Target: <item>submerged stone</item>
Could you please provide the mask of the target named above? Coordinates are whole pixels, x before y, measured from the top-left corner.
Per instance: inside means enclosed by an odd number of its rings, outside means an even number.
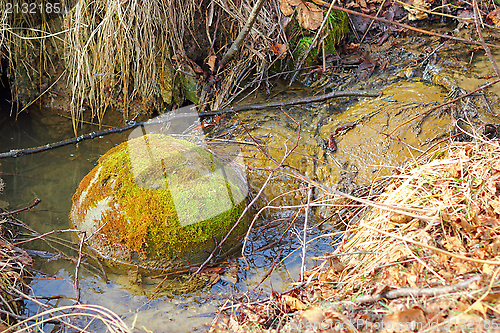
[[[202,262],[237,221],[245,207],[246,183],[240,170],[230,163],[222,161],[210,152],[192,143],[165,135],[149,134],[128,141],[113,148],[100,158],[96,167],[84,178],[73,196],[73,203],[70,218],[75,227],[86,232],[88,246],[97,252],[107,266],[132,265],[147,269],[172,270]],[[241,223],[232,234],[237,235],[244,231],[245,223]]]

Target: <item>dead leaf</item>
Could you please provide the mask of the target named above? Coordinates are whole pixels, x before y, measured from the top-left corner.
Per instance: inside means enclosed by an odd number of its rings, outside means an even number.
[[[203,70],[199,65],[194,62],[190,60],[189,59],[192,68],[195,73],[199,74],[203,74]]]
[[[319,28],[322,22],[323,18],[323,10],[316,5],[312,3],[308,2],[301,2],[297,9],[298,12],[297,19],[300,25],[304,28],[312,30]]]
[[[409,216],[400,214],[399,213],[395,213],[390,217],[390,221],[397,224],[404,224],[412,220],[413,218]]]
[[[170,58],[175,61],[179,61],[183,59],[182,58],[180,55],[176,54],[177,55],[174,55]]]
[[[428,14],[420,10],[421,9],[427,10],[430,6],[430,4],[426,3],[425,0],[410,0],[407,4],[403,4],[403,6],[408,12],[408,20],[412,21],[415,20],[419,20],[424,19],[428,17]]]
[[[500,26],[500,7],[497,8],[489,13],[487,16],[487,19],[490,19],[496,26]]]
[[[452,236],[450,236],[445,239],[442,244],[445,249],[451,252],[460,253],[465,253],[467,252],[463,245],[461,240],[459,238]]]
[[[496,289],[497,290],[492,290],[483,300],[483,301],[488,302],[495,302],[499,300],[500,298],[500,290]]]
[[[310,323],[319,323],[321,322],[326,318],[322,309],[316,306],[311,306],[310,308],[305,311],[301,314],[301,319],[305,319]]]
[[[2,323],[0,323],[0,332],[5,333],[13,332],[9,329],[10,328]]]
[[[495,212],[496,214],[500,214],[500,201],[496,200],[491,200],[489,203],[491,207]]]
[[[341,273],[345,268],[345,266],[338,258],[332,257],[327,259],[329,260],[328,261],[332,270],[337,273]]]
[[[248,321],[258,323],[265,321],[265,319],[261,317],[260,313],[258,312],[253,311],[249,309],[243,309],[242,311],[244,312],[247,317]],[[234,330],[237,331],[239,330]]]
[[[286,16],[282,16],[280,20],[280,25],[283,30],[287,27],[288,23],[291,21],[291,17]]]
[[[385,328],[390,332],[394,331],[398,331],[397,328],[405,328],[414,331],[416,328],[423,327],[426,325],[425,315],[422,309],[416,307],[416,308],[400,311],[394,312],[396,313],[386,315],[383,320]]]
[[[455,178],[459,178],[461,175],[461,169],[462,171],[461,163],[459,162],[457,162],[453,164],[448,168],[449,174],[450,172],[451,177]]]
[[[273,51],[274,55],[279,56],[279,58],[283,59],[286,55],[287,47],[286,45],[277,43],[273,45]]]
[[[477,301],[473,303],[471,307],[471,310],[473,310],[477,312],[483,316],[484,317],[485,317],[487,309],[482,303],[481,301]]]
[[[490,275],[493,273],[496,267],[496,266],[488,264],[484,264],[482,270],[483,274]]]
[[[294,310],[303,310],[307,307],[306,306],[303,302],[296,298],[288,295],[281,295],[281,301],[291,309]]]
[[[208,58],[207,63],[209,67],[211,72],[213,72],[215,68],[215,62],[217,57],[214,55],[213,55]]]
[[[294,10],[292,6],[297,6],[302,2],[299,0],[279,0],[279,6],[282,12],[285,16],[290,16],[292,13],[293,15]]]
[[[470,157],[474,151],[473,147],[469,145],[465,147],[463,151],[460,152],[460,155],[463,155],[462,159],[467,160],[469,160]]]

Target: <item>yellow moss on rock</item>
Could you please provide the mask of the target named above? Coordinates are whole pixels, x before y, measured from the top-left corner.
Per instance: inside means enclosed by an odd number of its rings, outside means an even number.
[[[105,256],[114,257],[129,262],[134,258],[153,261],[160,260],[163,265],[176,265],[183,261],[191,262],[200,261],[214,245],[213,239],[220,241],[237,220],[245,207],[244,193],[238,185],[214,171],[224,167],[222,163],[208,151],[187,141],[175,139],[169,136],[152,134],[116,146],[100,158],[98,164],[82,181],[73,197],[73,207],[71,213],[71,219],[77,228],[84,229],[91,233],[98,231],[96,236],[90,239],[90,245]],[[239,228],[239,233],[244,227],[244,223]]]

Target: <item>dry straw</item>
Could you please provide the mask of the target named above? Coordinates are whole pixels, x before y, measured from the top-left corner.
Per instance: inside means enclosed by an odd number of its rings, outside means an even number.
[[[43,327],[49,323],[59,322],[69,328],[73,329],[78,332],[95,332],[95,324],[98,327],[100,332],[120,333],[128,333],[132,331],[117,315],[110,310],[98,305],[92,305],[79,304],[71,306],[63,306],[41,312],[9,328],[14,332],[31,332],[42,331]]]
[[[480,252],[473,252],[469,243],[474,238],[481,242],[481,237],[477,236],[478,230],[487,229],[491,238],[496,239],[500,225],[497,218],[500,211],[500,202],[497,191],[500,186],[500,147],[497,142],[477,141],[472,143],[452,143],[438,150],[429,153],[405,167],[399,175],[393,176],[393,182],[379,198],[378,202],[401,209],[415,209],[428,211],[427,216],[422,215],[422,219],[414,218],[386,210],[375,208],[370,211],[358,221],[348,227],[347,234],[354,235],[341,247],[337,248],[336,253],[361,251],[365,254],[341,257],[346,267],[339,281],[343,287],[341,292],[347,294],[357,291],[367,292],[366,288],[370,288],[386,276],[388,268],[407,258],[420,263],[431,278],[444,283],[446,279],[437,271],[439,258],[463,263],[455,267],[454,273],[472,273],[474,265],[500,265],[500,259],[494,255],[488,256],[488,251]],[[434,215],[434,223],[427,220]],[[424,257],[433,258],[433,260],[420,259]]]
[[[117,107],[116,96],[123,96],[119,108],[127,119],[132,101],[141,101],[143,110],[133,110],[147,112],[155,108],[162,112],[161,105],[155,104],[159,97],[165,97],[165,90],[170,90],[170,94],[178,93],[172,90],[177,69],[184,73],[192,70],[182,67],[191,62],[186,53],[186,36],[194,35],[210,41],[212,46],[211,50],[202,50],[221,60],[227,42],[235,38],[239,30],[245,23],[252,9],[252,1],[242,0],[239,7],[231,1],[197,1],[169,0],[163,1],[79,0],[67,17],[66,49],[69,84],[72,89],[72,115],[75,128],[82,119],[84,110],[89,108],[100,121],[109,107]],[[257,20],[245,41],[245,46],[236,59],[229,62],[220,73],[215,73],[221,80],[220,84],[204,90],[199,87],[201,106],[213,108],[219,108],[227,104],[248,87],[241,84],[253,74],[261,79],[266,75],[265,64],[269,65],[268,52],[279,33],[279,27],[277,17],[279,9],[273,3],[260,11]],[[201,34],[192,22],[201,17],[206,21],[206,34]],[[216,42],[221,44],[219,50],[215,48]],[[195,39],[195,45],[202,42]],[[199,5],[208,3],[208,7]]]

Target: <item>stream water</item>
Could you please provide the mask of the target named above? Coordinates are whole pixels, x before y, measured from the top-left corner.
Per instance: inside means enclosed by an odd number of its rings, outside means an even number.
[[[410,160],[450,131],[451,113],[435,113],[423,125],[416,122],[400,128],[389,141],[385,134],[427,106],[443,100],[449,92],[442,87],[433,85],[420,78],[409,79],[403,76],[397,79],[384,77],[373,79],[370,89],[384,89],[384,98],[355,100],[346,99],[336,102],[289,108],[289,115],[302,124],[302,134],[297,151],[287,163],[310,177],[334,187],[340,180],[368,184],[375,176],[392,173],[392,167]],[[208,327],[219,305],[226,299],[248,291],[256,298],[261,289],[266,296],[270,290],[287,290],[300,274],[300,251],[292,252],[301,246],[295,233],[288,233],[281,244],[262,251],[255,251],[245,261],[239,258],[229,262],[227,271],[216,284],[192,290],[169,292],[169,284],[174,285],[175,281],[162,282],[163,277],[143,278],[142,284],[127,276],[107,272],[107,279],[96,269],[86,266],[80,270],[79,281],[82,302],[102,305],[115,312],[137,331],[176,332],[203,330]],[[13,209],[27,206],[38,197],[42,202],[30,211],[16,216],[39,233],[71,228],[68,217],[71,206],[71,198],[80,181],[96,164],[97,159],[112,147],[127,140],[128,133],[120,133],[32,155],[0,160],[0,176],[7,185],[0,197],[2,207]],[[64,240],[71,240],[70,232],[55,235],[63,239],[58,242],[41,240],[23,245],[34,258],[33,276],[29,283],[32,295],[43,296],[61,295],[62,298],[46,301],[52,305],[74,305],[75,251],[61,245]],[[18,119],[4,118],[0,126],[0,151],[38,146],[72,137],[71,121],[57,115],[60,110],[45,110],[35,106],[19,115]],[[269,152],[278,158],[294,144],[297,128],[287,115],[276,111],[249,113],[245,115],[246,126],[252,136],[269,147]],[[252,236],[252,249],[257,249],[274,241],[282,235],[289,224],[271,223],[276,227],[256,228]],[[279,176],[264,192],[266,200],[299,186],[299,181]],[[337,153],[327,152],[320,142],[344,123],[359,121],[351,131],[337,137]],[[319,238],[308,247],[308,256],[321,254],[332,250],[332,238]],[[248,162],[259,168],[270,168],[269,161],[260,157],[254,148],[246,149]],[[294,215],[295,211],[286,209],[264,215],[257,226]],[[267,173],[249,170],[250,187],[254,190],[259,189]],[[279,253],[282,260],[257,290],[253,290],[267,273]],[[308,238],[312,239],[329,228],[329,223],[310,231]],[[41,310],[29,301],[24,315],[29,316]],[[495,117],[482,112],[481,122],[494,121]],[[313,214],[310,223],[315,224],[321,220],[321,214]],[[303,202],[304,198],[283,199],[290,204]],[[292,230],[298,231],[304,220],[300,216]],[[87,125],[79,131],[84,134],[97,129]],[[234,139],[246,140],[248,133],[235,134]],[[310,268],[317,263],[309,258],[306,266]],[[153,295],[151,291],[161,285],[161,292]],[[288,98],[287,93],[280,93],[275,98]],[[304,89],[297,94],[307,95],[311,92]],[[256,104],[260,101],[253,98],[248,103]]]
[[[248,259],[250,266],[238,259],[229,264],[228,273],[221,275],[222,279],[212,286],[185,292],[168,290],[169,283],[175,285],[175,281],[162,282],[162,291],[151,297],[144,296],[161,283],[164,278],[144,278],[140,287],[126,275],[117,275],[107,271],[107,281],[98,270],[84,268],[80,270],[79,281],[82,302],[103,305],[121,316],[129,326],[133,324],[138,331],[177,332],[204,330],[212,319],[218,306],[227,297],[253,289],[267,272],[280,249],[272,248],[252,255]],[[120,133],[73,145],[37,154],[2,160],[0,166],[0,174],[6,185],[0,196],[3,206],[13,209],[29,205],[38,197],[42,202],[29,212],[19,213],[16,217],[41,234],[53,230],[66,230],[71,228],[68,217],[71,206],[71,198],[80,181],[96,164],[98,158],[112,147],[127,140],[128,133]],[[47,301],[53,305],[74,305],[75,293],[73,285],[75,276],[75,263],[66,256],[78,256],[76,252],[52,241],[37,241],[23,245],[34,258],[34,275],[29,284],[33,296],[63,296],[57,300]],[[0,134],[0,151],[7,151],[16,148],[37,146],[71,137],[71,123],[63,118],[51,125],[41,123],[37,108],[32,108],[28,114],[20,115],[17,121],[3,122]],[[292,255],[281,264],[261,286],[265,290],[286,290],[298,275],[300,260],[299,255]],[[264,232],[252,246],[259,247],[274,241],[276,236],[281,234],[286,226],[278,227]],[[300,246],[294,237],[287,237],[282,244],[287,245],[281,259]],[[332,250],[329,241],[318,242],[309,249],[311,254]],[[29,302],[24,315],[29,316],[41,309]],[[56,235],[59,239],[71,240],[70,233]],[[283,217],[294,213],[280,212]],[[91,131],[90,125],[81,131]],[[311,237],[321,231],[317,230],[311,233]],[[66,130],[54,130],[54,126]]]

